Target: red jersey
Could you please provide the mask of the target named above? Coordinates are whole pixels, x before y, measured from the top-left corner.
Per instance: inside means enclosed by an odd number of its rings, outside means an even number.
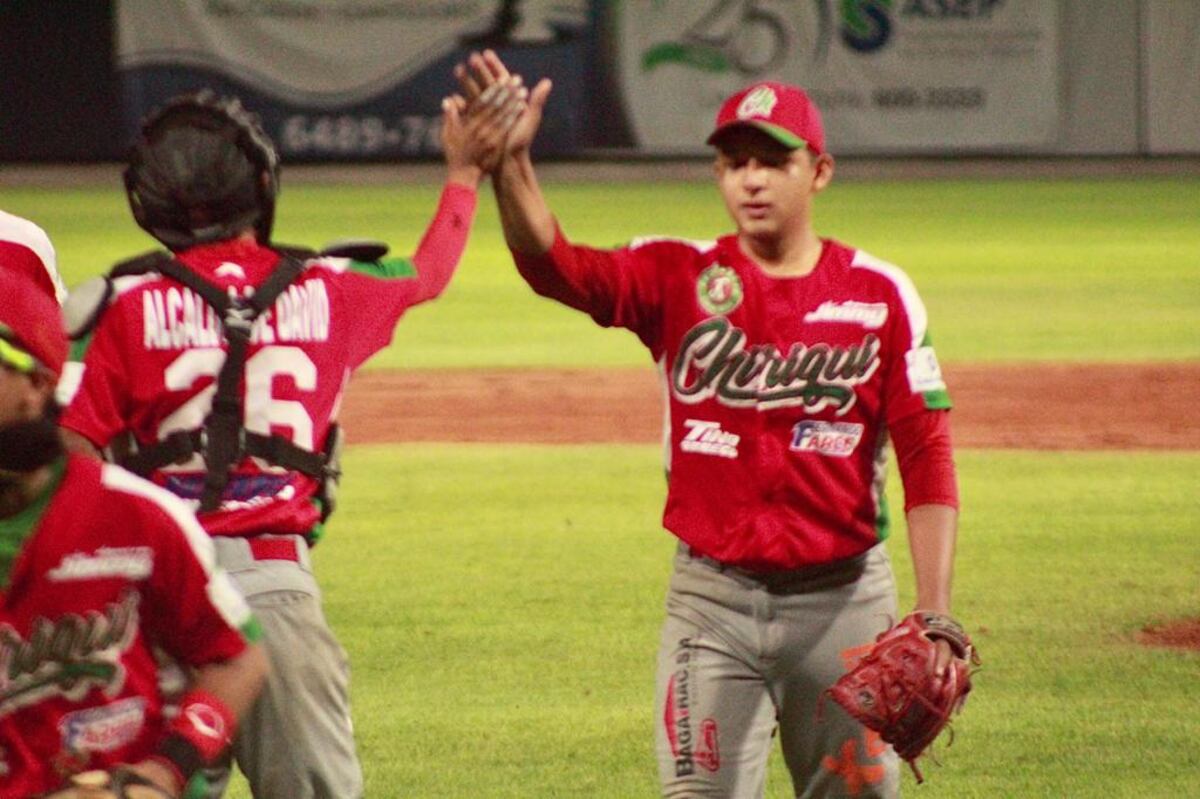
[[[375,265],[340,258],[316,258],[254,323],[242,383],[245,431],[285,437],[302,450],[321,452],[352,371],[389,343],[398,320],[409,307],[438,295],[447,284],[461,253],[475,205],[474,191],[453,185],[444,192],[441,211],[413,260],[391,259]],[[157,273],[115,279],[115,294],[88,344],[79,384],[60,421],[104,449],[118,433],[128,430],[143,445],[162,440],[173,432],[200,429],[209,413],[227,346],[218,317],[198,294]],[[317,479],[247,457],[235,467],[218,509],[199,518],[212,535],[312,532],[320,519]],[[238,295],[264,282],[281,256],[253,242],[237,240],[196,247],[177,255],[178,259],[210,282]],[[188,464],[168,466],[154,473],[151,479],[197,507],[203,491],[204,463],[198,454]],[[440,224],[447,234],[433,241]]]
[[[686,544],[719,561],[758,571],[784,570],[846,558],[865,551],[888,535],[888,513],[883,491],[887,425],[928,410],[949,408],[950,402],[927,331],[926,311],[911,281],[898,267],[828,239],[814,270],[802,277],[771,277],[741,251],[735,235],[711,242],[650,239],[612,251],[571,245],[559,234],[551,251],[544,257],[515,256],[521,273],[537,292],[589,313],[600,325],[628,327],[650,349],[664,379],[667,398],[666,442],[670,483],[663,524]]]
[[[214,547],[191,513],[177,498],[120,468],[80,456],[70,456],[56,466],[55,484],[39,502],[14,518],[0,520],[0,534],[22,542],[0,596],[0,799],[32,796],[54,788],[69,773],[143,759],[155,750],[164,733],[155,648],[194,668],[240,655],[254,629],[249,609],[224,572],[214,571]]]

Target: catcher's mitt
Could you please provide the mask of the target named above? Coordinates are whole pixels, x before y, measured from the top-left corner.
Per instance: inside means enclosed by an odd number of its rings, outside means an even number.
[[[49,794],[44,794],[43,799],[176,799],[174,795],[128,768],[119,767],[110,771],[95,770],[85,772],[72,776],[66,786]]]
[[[901,623],[879,635],[870,652],[827,691],[843,708],[867,727],[878,732],[911,767],[919,784],[924,778],[914,762],[947,724],[952,714],[960,710],[971,687],[971,673],[980,661],[971,641],[961,626],[949,616],[921,611],[908,615]],[[936,675],[937,639],[949,643],[952,655],[942,677]]]

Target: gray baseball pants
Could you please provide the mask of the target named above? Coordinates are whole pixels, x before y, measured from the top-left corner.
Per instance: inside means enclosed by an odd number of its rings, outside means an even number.
[[[255,545],[241,538],[213,537],[218,561],[244,594],[263,630],[263,641],[272,669],[264,691],[240,724],[232,753],[257,799],[357,799],[363,795],[363,776],[355,750],[349,707],[349,666],[347,656],[328,626],[321,607],[321,595],[308,558],[308,548],[301,536],[259,536]],[[228,780],[228,769],[210,772],[211,797],[220,797]]]
[[[656,695],[656,749],[663,796],[753,799],[764,795],[768,757],[776,731],[797,797],[898,797],[899,760],[891,749],[823,693],[868,650],[875,637],[896,621],[895,583],[889,559],[881,545],[854,559],[787,573],[758,575],[694,555],[682,545],[674,562],[658,659]]]

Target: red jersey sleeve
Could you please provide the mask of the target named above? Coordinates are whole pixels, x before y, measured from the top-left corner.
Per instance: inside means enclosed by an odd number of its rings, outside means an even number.
[[[349,366],[353,370],[390,343],[396,324],[408,308],[437,297],[445,290],[464,252],[477,203],[475,190],[456,184],[447,184],[442,193],[436,212],[411,259],[387,259],[377,263],[341,262],[339,284],[348,309],[353,313],[356,331],[349,341]]]
[[[555,241],[547,254],[533,256],[513,251],[514,261],[520,274],[536,293],[587,313],[600,325],[623,327],[635,332],[646,345],[654,349],[659,333],[662,299],[659,259],[662,254],[655,245],[634,246],[605,250],[570,243],[557,226]]]
[[[934,410],[907,416],[895,424],[890,430],[904,489],[906,511],[921,505],[936,504],[957,508],[959,504],[955,465],[953,459],[948,410]]]

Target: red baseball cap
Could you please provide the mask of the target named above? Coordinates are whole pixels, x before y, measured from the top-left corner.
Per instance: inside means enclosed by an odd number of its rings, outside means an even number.
[[[22,371],[31,371],[39,364],[59,376],[68,354],[68,343],[61,309],[54,297],[32,278],[16,272],[0,272],[0,362]]]
[[[787,147],[794,149],[805,147],[814,154],[825,153],[824,133],[820,113],[817,107],[802,89],[783,83],[768,81],[753,84],[730,97],[722,105],[716,117],[716,127],[705,143],[713,146],[721,134],[734,127],[747,126],[759,129]]]
[[[62,302],[66,295],[65,286],[57,270],[56,254],[50,239],[40,227],[26,219],[0,210],[0,278],[7,272],[17,272],[29,277],[58,302]]]

